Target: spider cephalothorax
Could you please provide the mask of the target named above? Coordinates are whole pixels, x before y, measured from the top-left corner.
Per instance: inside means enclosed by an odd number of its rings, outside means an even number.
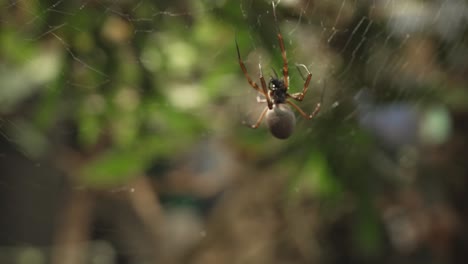
[[[307,77],[303,77],[304,83],[302,92],[292,94],[288,93],[289,85],[289,78],[287,58],[283,38],[277,25],[277,35],[283,61],[283,69],[282,67],[283,78],[279,79],[275,71],[275,77],[272,77],[267,87],[263,74],[261,65],[259,63],[260,81],[261,87],[251,79],[241,58],[238,44],[236,38],[236,47],[239,64],[248,82],[259,94],[263,95],[264,99],[257,98],[258,102],[267,102],[266,106],[255,124],[250,126],[252,128],[257,128],[260,124],[262,120],[266,117],[266,122],[271,133],[276,137],[282,139],[286,139],[291,135],[295,125],[295,117],[290,107],[291,106],[299,112],[304,118],[311,119],[317,115],[320,111],[321,103],[317,104],[312,114],[308,115],[298,106],[288,99],[291,98],[297,101],[302,101],[306,94],[312,75],[304,64],[299,64],[297,67],[302,77],[299,67],[303,67],[307,72]],[[276,24],[277,22],[275,5],[273,2],[273,13]]]
[[[276,104],[285,103],[287,99],[287,88],[284,83],[284,81],[276,78],[272,78],[269,83],[269,95],[273,104]]]

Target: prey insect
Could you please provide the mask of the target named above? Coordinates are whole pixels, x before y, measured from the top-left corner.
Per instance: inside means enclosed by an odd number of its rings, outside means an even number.
[[[312,119],[320,112],[321,106],[321,102],[317,104],[313,112],[309,115],[304,112],[300,107],[290,100],[291,99],[301,102],[304,98],[308,90],[312,75],[304,64],[295,65],[304,81],[302,92],[292,94],[288,92],[289,86],[289,73],[288,64],[284,42],[278,26],[275,3],[272,3],[273,10],[273,14],[277,31],[277,36],[283,61],[283,69],[282,67],[283,78],[279,78],[277,73],[273,70],[275,76],[270,78],[267,86],[262,70],[261,64],[259,64],[259,70],[260,74],[259,78],[261,87],[255,82],[251,78],[241,57],[238,44],[236,38],[236,47],[239,64],[248,82],[263,98],[257,97],[257,101],[261,103],[268,103],[261,113],[255,124],[249,126],[254,129],[258,128],[264,118],[271,134],[277,138],[282,139],[286,139],[290,137],[295,127],[296,119],[291,107],[298,111],[300,115],[307,119]],[[307,73],[307,77],[302,74],[300,67],[304,68]]]

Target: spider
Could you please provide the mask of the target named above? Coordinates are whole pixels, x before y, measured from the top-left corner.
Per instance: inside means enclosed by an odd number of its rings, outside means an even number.
[[[290,107],[291,106],[299,112],[305,119],[312,119],[319,113],[321,106],[321,102],[318,102],[313,112],[308,116],[300,107],[290,100],[290,98],[300,102],[303,100],[307,92],[312,75],[304,64],[297,64],[296,66],[300,74],[304,81],[304,84],[302,92],[290,94],[288,91],[289,87],[289,70],[283,38],[279,30],[275,9],[276,7],[274,1],[272,4],[275,23],[277,30],[277,36],[283,61],[283,69],[282,67],[283,78],[279,78],[275,70],[273,69],[274,74],[269,81],[268,86],[263,75],[261,63],[259,68],[261,88],[252,80],[247,71],[245,64],[241,58],[237,39],[235,40],[238,59],[240,67],[244,74],[248,82],[263,98],[257,97],[257,102],[262,103],[267,103],[267,105],[261,113],[255,124],[248,126],[254,129],[258,127],[266,116],[266,123],[272,135],[280,139],[287,139],[292,133],[295,126],[296,120],[295,116]],[[303,67],[307,73],[307,77],[304,77],[299,67]]]

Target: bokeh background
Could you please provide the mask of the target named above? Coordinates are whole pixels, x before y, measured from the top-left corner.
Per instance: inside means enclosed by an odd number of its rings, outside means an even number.
[[[468,240],[468,28],[468,3],[463,0],[351,0],[281,0],[277,7],[277,22],[273,18],[271,2],[260,0],[175,1],[57,0],[0,0],[0,263],[193,263],[467,263]],[[256,93],[248,84],[238,64],[235,43],[236,38],[251,78],[258,82],[258,63],[262,64],[267,78],[283,66],[276,33],[278,27],[286,42],[292,92],[299,92],[304,84],[294,65],[303,63],[313,74],[309,92],[300,106],[309,114],[320,100],[323,108],[315,120],[303,120],[299,115],[294,134],[288,140],[276,140],[263,125],[254,131],[242,124],[254,122],[265,105],[256,103]]]

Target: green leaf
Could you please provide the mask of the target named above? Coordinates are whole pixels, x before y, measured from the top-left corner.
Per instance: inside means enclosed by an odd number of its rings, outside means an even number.
[[[125,183],[128,180],[139,175],[145,166],[144,166],[147,161],[141,157],[141,156],[129,151],[111,151],[106,153],[105,153],[85,166],[81,173],[82,178],[81,179],[83,183],[96,187],[100,187],[111,186]]]
[[[290,188],[290,194],[294,196],[300,193],[309,193],[323,197],[332,197],[341,193],[341,187],[339,183],[330,172],[328,164],[324,156],[319,151],[312,151],[302,170],[292,181]]]

